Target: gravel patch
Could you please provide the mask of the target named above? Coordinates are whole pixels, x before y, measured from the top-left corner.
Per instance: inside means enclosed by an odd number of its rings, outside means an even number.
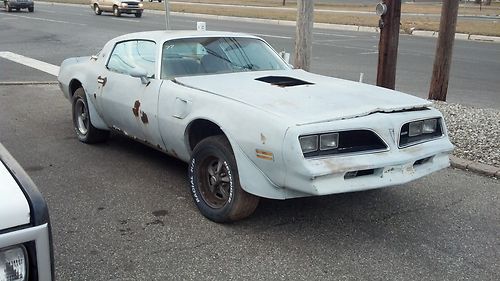
[[[498,167],[500,167],[500,110],[494,109],[485,109],[462,105],[443,102],[433,101],[435,107],[443,113],[447,125],[450,138],[455,147],[453,154],[458,157],[477,162]]]

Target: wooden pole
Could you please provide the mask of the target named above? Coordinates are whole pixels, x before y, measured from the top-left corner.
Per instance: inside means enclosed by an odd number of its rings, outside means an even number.
[[[436,52],[428,99],[435,100],[446,101],[451,64],[453,47],[459,6],[458,1],[454,0],[443,0],[439,34],[436,48]]]
[[[387,6],[387,10],[385,14],[381,16],[379,27],[381,28],[379,43],[379,51],[377,75],[377,86],[379,86],[391,89],[395,89],[396,70],[398,49],[400,24],[401,10],[401,0],[383,0],[382,2]]]
[[[312,37],[314,18],[314,0],[298,0],[297,5],[297,16],[296,33],[295,48],[294,61],[295,67],[300,69],[309,70],[310,68],[312,49]]]

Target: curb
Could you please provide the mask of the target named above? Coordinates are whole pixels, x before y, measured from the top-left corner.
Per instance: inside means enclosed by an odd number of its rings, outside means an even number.
[[[203,14],[176,12],[171,12],[171,15],[189,17],[195,17],[204,19],[227,20],[234,20],[244,22],[249,22],[280,25],[287,26],[295,26],[297,22],[293,21],[269,19],[251,18],[231,16],[226,16]],[[353,31],[364,32],[379,33],[380,29],[377,27],[338,24],[318,23],[314,23],[314,28],[325,29],[329,29],[347,31]],[[500,36],[491,36],[460,33],[455,33],[455,39],[458,40],[477,41],[484,42],[500,43]],[[403,31],[399,33],[401,34],[422,37],[431,37],[438,38],[438,32],[434,31],[418,30],[414,29],[407,33]],[[88,6],[83,4],[76,4],[52,2],[38,1],[38,3],[42,3],[47,5],[76,6]],[[145,13],[158,14],[164,14],[164,11],[160,10],[145,10]]]
[[[500,168],[493,166],[471,161],[457,157],[453,155],[450,155],[450,162],[452,167],[460,169],[474,172],[480,174],[497,178],[500,178]]]

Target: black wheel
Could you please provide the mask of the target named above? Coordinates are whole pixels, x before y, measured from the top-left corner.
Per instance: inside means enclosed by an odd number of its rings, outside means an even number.
[[[96,15],[101,15],[102,13],[102,11],[96,3],[94,6],[94,11]]]
[[[72,103],[73,123],[75,131],[79,140],[85,143],[96,143],[105,141],[109,135],[109,131],[101,130],[94,127],[91,122],[88,107],[86,96],[83,88],[79,88],[74,92]]]
[[[136,14],[135,12],[135,17],[138,18],[142,17],[142,12],[137,12]]]
[[[259,198],[244,191],[240,185],[238,171],[235,158],[229,142],[224,136],[219,135],[206,138],[199,143],[195,148],[192,155],[188,172],[191,186],[191,193],[196,205],[204,216],[213,221],[218,222],[229,222],[239,220],[247,217],[253,213],[259,203]]]
[[[7,3],[5,7],[7,11],[8,12],[12,12],[12,7]]]
[[[121,15],[121,13],[116,5],[114,6],[113,7],[113,15],[117,17],[120,17]]]
[[[16,11],[19,12],[20,10],[20,8],[16,8]]]
[[[28,10],[30,12],[34,12],[34,7],[29,7]]]
[[[158,0],[159,3],[163,2],[161,1],[163,0]]]

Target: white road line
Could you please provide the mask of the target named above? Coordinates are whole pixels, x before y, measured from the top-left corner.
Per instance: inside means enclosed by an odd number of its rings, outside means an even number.
[[[141,21],[137,20],[127,19],[115,18],[114,17],[110,19],[120,21],[132,22],[137,23]]]
[[[367,52],[359,53],[362,55],[376,54],[380,53],[377,51],[373,51],[371,52]]]
[[[86,24],[69,22],[65,21],[53,20],[52,19],[40,18],[28,16],[17,15],[9,14],[9,16],[23,18],[35,20],[45,21],[48,22],[57,23],[61,23],[73,25],[86,26]]]
[[[58,76],[59,72],[59,66],[54,65],[41,61],[14,53],[10,52],[0,52],[0,57],[21,64],[34,68],[52,75],[57,76]]]
[[[268,37],[273,38],[288,39],[293,39],[293,37],[281,36],[274,35],[260,34],[253,33],[253,35],[257,36]]]

